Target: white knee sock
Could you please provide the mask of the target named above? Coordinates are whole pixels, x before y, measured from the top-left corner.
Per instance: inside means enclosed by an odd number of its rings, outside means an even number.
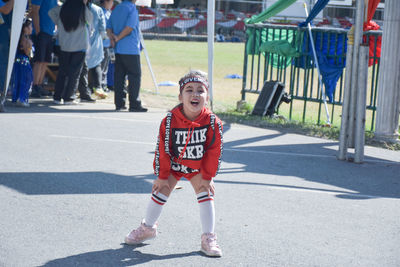
[[[198,194],[197,195],[197,200],[199,204],[200,210],[200,218],[202,226],[203,233],[214,233],[215,219],[214,199],[213,195],[207,193],[209,192],[202,192]]]
[[[153,227],[156,222],[160,216],[162,211],[163,206],[167,201],[168,197],[162,194],[162,193],[158,193],[156,194],[152,194],[151,199],[148,205],[145,220],[146,227],[147,226]]]

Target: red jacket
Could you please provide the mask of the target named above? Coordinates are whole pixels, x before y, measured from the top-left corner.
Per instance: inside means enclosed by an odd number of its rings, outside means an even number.
[[[220,119],[207,108],[203,108],[199,116],[193,121],[188,120],[182,113],[182,105],[179,105],[169,112],[167,116],[161,122],[153,166],[155,174],[161,179],[167,179],[172,170],[180,173],[187,174],[201,172],[203,179],[210,180],[216,175],[220,165],[223,145],[222,134],[223,127]]]

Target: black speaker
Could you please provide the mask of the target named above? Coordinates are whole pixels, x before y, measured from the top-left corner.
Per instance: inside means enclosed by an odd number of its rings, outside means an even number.
[[[264,116],[266,115],[271,116],[275,113],[281,102],[282,98],[285,94],[284,90],[285,88],[284,84],[278,81],[265,81],[260,94],[257,100],[251,115],[257,115]]]

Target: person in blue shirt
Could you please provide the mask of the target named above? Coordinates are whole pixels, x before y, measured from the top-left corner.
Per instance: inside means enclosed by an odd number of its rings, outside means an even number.
[[[55,24],[50,18],[48,14],[49,10],[56,6],[57,6],[57,0],[31,0],[31,15],[33,22],[35,33],[34,39],[35,51],[33,73],[34,78],[31,96],[32,97],[40,98],[43,95],[51,95],[51,93],[43,89],[42,85],[46,70],[47,64],[51,62],[51,55],[53,51],[53,37],[55,28]]]
[[[135,4],[137,0],[124,0],[121,4],[117,5],[113,11],[108,22],[107,29],[107,33],[110,39],[111,45],[115,50],[115,58],[114,90],[115,92],[114,99],[116,111],[120,111],[126,109],[126,93],[124,89],[125,82],[125,78],[127,75],[129,84],[128,86],[129,100],[129,111],[134,112],[145,112],[148,110],[142,106],[139,94],[141,79],[140,48],[139,15]]]
[[[11,12],[13,8],[14,4],[14,0],[5,1],[0,0],[0,17],[1,15],[0,24],[0,97],[2,102],[5,97],[5,84],[5,80],[7,71],[8,59],[9,50],[10,36],[9,32],[11,27]],[[4,103],[0,103],[0,112],[5,111],[3,104]]]
[[[104,14],[102,9],[98,6],[93,3],[89,0],[88,3],[88,7],[92,14],[93,22],[90,28],[90,48],[86,55],[86,60],[83,66],[80,76],[78,90],[80,94],[81,102],[95,102],[95,99],[91,98],[90,94],[93,89],[95,95],[101,98],[106,98],[107,94],[103,90],[101,86],[101,79],[102,75],[101,68],[101,63],[104,57],[103,52],[103,39],[106,35],[106,24]]]
[[[102,62],[101,63],[101,70],[102,74],[101,79],[101,86],[104,92],[108,92],[109,90],[107,86],[107,77],[108,69],[110,61],[110,49],[111,47],[110,40],[107,36],[103,41],[103,49],[104,49],[103,53],[104,57]],[[112,8],[114,4],[114,0],[100,0],[100,5],[103,11],[106,23],[107,24],[111,15],[111,8]]]

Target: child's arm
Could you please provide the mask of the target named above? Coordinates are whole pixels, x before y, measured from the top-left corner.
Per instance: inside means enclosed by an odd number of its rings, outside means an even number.
[[[222,123],[217,116],[214,125],[214,133],[211,127],[210,133],[207,137],[206,147],[206,151],[203,157],[201,165],[200,171],[204,180],[210,180],[215,177],[219,169],[221,159],[223,143],[222,131],[223,129]],[[215,139],[211,145],[209,144],[213,141],[210,139]],[[214,138],[212,138],[213,136],[214,134]]]

